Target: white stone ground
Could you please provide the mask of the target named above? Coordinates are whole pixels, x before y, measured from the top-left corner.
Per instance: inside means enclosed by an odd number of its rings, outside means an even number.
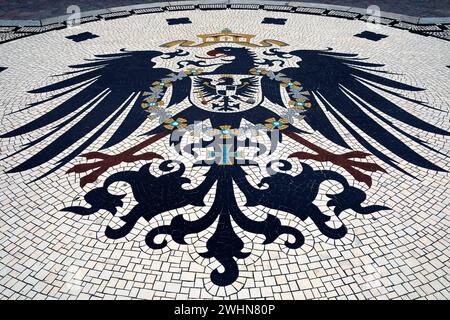
[[[127,299],[132,298],[163,299],[212,298],[339,299],[402,298],[449,299],[449,251],[450,175],[422,169],[403,163],[404,167],[419,179],[413,179],[393,169],[373,175],[374,184],[367,192],[367,204],[379,204],[391,207],[392,211],[383,211],[364,217],[349,211],[339,217],[351,229],[347,237],[335,242],[321,235],[309,219],[304,222],[280,212],[271,212],[305,232],[306,244],[300,251],[290,252],[282,247],[282,238],[269,246],[262,246],[260,238],[248,233],[246,248],[253,246],[251,257],[239,261],[240,277],[232,286],[221,288],[211,283],[209,276],[218,263],[199,257],[196,250],[208,237],[192,238],[196,245],[179,246],[169,239],[169,249],[151,250],[144,244],[145,230],[170,220],[171,212],[148,223],[141,219],[130,235],[118,241],[104,237],[105,226],[117,223],[107,212],[86,217],[59,211],[86,193],[79,187],[77,175],[66,175],[65,171],[80,160],[75,160],[55,173],[37,182],[31,181],[45,171],[45,165],[22,173],[8,174],[4,172],[27,157],[27,153],[0,161],[0,298],[5,299]],[[384,26],[376,31],[389,36],[381,41],[374,42],[352,36],[366,29],[365,22],[326,17],[262,11],[222,11],[192,11],[151,14],[85,24],[75,29],[64,29],[9,42],[0,46],[0,66],[9,68],[0,74],[0,133],[7,132],[54,108],[62,99],[21,113],[10,113],[47,96],[26,93],[30,90],[55,82],[53,75],[68,71],[68,66],[81,63],[97,54],[115,53],[124,47],[128,50],[150,50],[167,41],[182,39],[195,40],[197,34],[216,32],[226,28],[239,32],[257,35],[257,39],[279,39],[290,44],[289,49],[325,49],[331,46],[336,52],[355,53],[373,63],[386,64],[384,69],[397,74],[389,77],[427,90],[408,95],[424,101],[441,111],[398,101],[408,111],[443,129],[450,130],[449,116],[450,104],[450,43]],[[421,154],[449,171],[450,139],[403,127],[445,153],[447,157],[418,148]],[[40,135],[40,130],[17,138],[0,140],[1,155],[9,154]],[[99,38],[76,43],[64,37],[87,31],[96,34]],[[151,123],[147,123],[126,140],[126,144],[135,145]],[[192,24],[168,26],[165,18],[190,17]],[[279,26],[260,23],[264,17],[287,18],[286,26]],[[153,148],[166,155],[176,153],[163,141]],[[114,171],[136,168],[136,163],[114,168],[101,177],[101,181]],[[89,149],[96,150],[108,139],[108,132]],[[119,216],[136,201],[129,195]],[[294,148],[287,141],[274,157]],[[121,150],[123,144],[107,151],[112,153]],[[316,203],[325,207],[326,200],[317,199]],[[186,173],[191,176],[198,175],[193,168]],[[127,187],[117,185],[117,192]],[[325,146],[318,135],[315,140]],[[357,141],[351,141],[352,146],[358,147]],[[361,188],[367,189],[364,185],[354,182]]]

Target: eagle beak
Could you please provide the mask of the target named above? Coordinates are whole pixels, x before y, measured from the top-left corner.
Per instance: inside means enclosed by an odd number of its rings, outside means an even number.
[[[215,49],[214,50],[208,51],[207,54],[208,56],[215,57],[220,54],[225,55],[222,51]]]
[[[197,58],[206,59],[216,59],[222,57],[228,56],[228,55],[221,51],[216,49],[212,50],[207,52],[208,57],[204,57],[198,56],[196,55]]]

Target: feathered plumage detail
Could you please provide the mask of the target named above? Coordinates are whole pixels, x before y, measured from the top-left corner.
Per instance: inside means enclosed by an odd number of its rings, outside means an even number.
[[[432,125],[413,115],[395,103],[393,97],[420,105],[424,108],[432,108],[420,101],[406,97],[398,91],[418,92],[424,89],[405,84],[387,77],[388,72],[378,69],[384,65],[365,62],[354,54],[346,54],[327,51],[305,50],[297,50],[289,53],[301,58],[300,66],[279,71],[292,79],[299,80],[302,84],[304,90],[310,93],[309,98],[313,106],[307,113],[304,120],[313,129],[321,133],[324,137],[345,148],[349,148],[346,138],[350,133],[364,148],[386,163],[402,172],[407,173],[385,152],[385,148],[405,161],[418,166],[438,171],[442,169],[415,151],[404,140],[409,139],[428,149],[438,152],[407,129],[417,129],[441,135],[449,135],[449,132]],[[278,89],[278,82],[265,78],[262,82],[264,94],[270,101],[279,105],[283,104],[281,95]],[[340,132],[332,122],[331,118],[335,119],[344,130]],[[370,142],[368,138],[373,139],[377,144]]]

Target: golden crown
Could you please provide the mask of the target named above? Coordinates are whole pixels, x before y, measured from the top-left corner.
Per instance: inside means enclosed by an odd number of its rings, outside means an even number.
[[[267,39],[263,40],[258,43],[252,43],[251,41],[256,35],[237,33],[232,32],[230,29],[226,28],[221,31],[222,32],[206,34],[200,34],[196,36],[202,40],[199,44],[194,41],[188,40],[177,40],[165,43],[160,46],[163,47],[171,47],[175,46],[188,47],[204,47],[214,45],[218,43],[233,43],[248,47],[268,47],[274,45],[281,46],[285,46],[288,44],[279,40]]]

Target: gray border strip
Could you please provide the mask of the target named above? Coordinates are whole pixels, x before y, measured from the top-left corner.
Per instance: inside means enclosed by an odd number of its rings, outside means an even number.
[[[214,10],[214,7],[219,7],[227,6],[223,9],[239,9],[233,5],[246,6],[253,6],[258,5],[260,9],[270,11],[290,12],[300,14],[316,14],[337,18],[367,20],[367,11],[363,8],[313,3],[282,1],[248,0],[206,0],[202,1],[174,1],[142,4],[110,8],[99,10],[81,12],[81,23],[85,23],[101,19],[106,20],[127,17],[131,15],[142,13],[147,9],[157,8],[161,11],[174,11],[169,8],[188,6],[195,6],[195,9],[208,10]],[[446,40],[450,40],[450,17],[426,17],[422,18],[386,12],[381,12],[381,19],[383,24],[427,36],[432,36]],[[60,16],[38,20],[0,20],[0,27],[14,27],[18,28],[29,27],[33,27],[33,33],[27,33],[17,34],[19,30],[10,31],[9,36],[1,37],[6,34],[0,30],[0,44],[27,36],[67,27],[66,22],[70,15]]]

